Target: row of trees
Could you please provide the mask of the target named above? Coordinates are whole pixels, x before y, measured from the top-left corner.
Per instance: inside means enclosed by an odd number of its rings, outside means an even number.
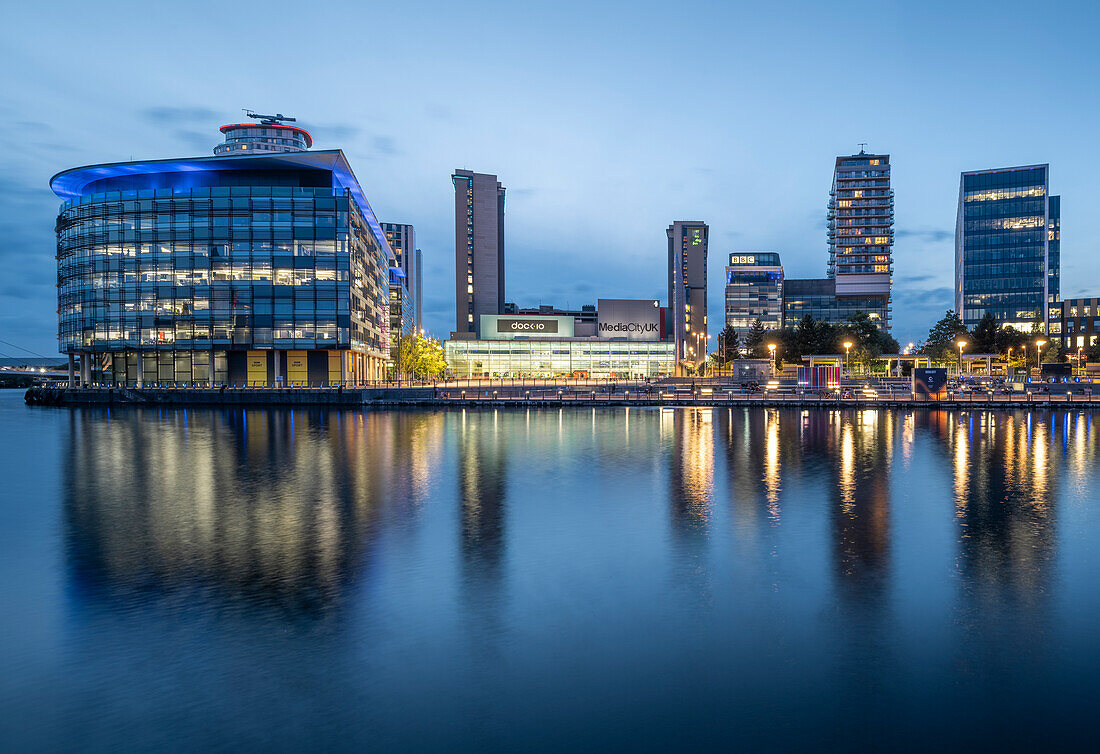
[[[1040,352],[1035,345],[1039,341],[1045,341],[1040,353],[1044,364],[1065,361],[1064,349],[1057,339],[1046,337],[1037,321],[1029,332],[1023,332],[1011,326],[999,326],[993,315],[988,311],[972,330],[968,330],[957,313],[949,309],[945,314],[930,330],[927,339],[917,347],[916,351],[928,355],[935,361],[950,361],[958,358],[958,342],[965,341],[964,353],[979,354],[996,354],[1008,359],[1011,365],[1024,366],[1024,357],[1028,355],[1029,363],[1034,364],[1036,356]],[[1100,355],[1093,346],[1087,355],[1090,360]]]
[[[794,326],[769,330],[757,319],[741,341],[735,329],[728,325],[719,333],[712,368],[721,368],[738,358],[771,359],[770,344],[774,344],[776,362],[799,361],[802,356],[813,355],[841,354],[845,352],[844,343],[852,343],[849,353],[850,365],[865,368],[888,353],[898,353],[901,347],[894,338],[881,330],[866,313],[858,313],[841,324],[833,324],[807,315]],[[913,346],[913,352],[928,355],[933,361],[948,362],[958,359],[958,341],[965,341],[964,353],[997,354],[1009,360],[1010,364],[1023,366],[1025,354],[1033,365],[1038,351],[1036,341],[1045,341],[1041,351],[1042,362],[1047,363],[1064,361],[1066,354],[1057,339],[1047,337],[1037,323],[1026,333],[1011,326],[999,326],[993,315],[988,313],[971,329],[966,328],[958,314],[948,309],[942,318],[932,326],[926,340]],[[1100,344],[1089,347],[1084,354],[1088,360],[1100,361]]]
[[[718,349],[715,355],[716,366],[723,367],[735,359],[747,357],[761,359],[771,358],[770,343],[775,345],[775,358],[778,364],[788,361],[796,362],[806,355],[845,354],[844,343],[852,343],[849,353],[850,364],[854,366],[868,366],[886,353],[897,353],[899,346],[894,338],[880,329],[868,314],[860,312],[849,318],[845,323],[835,324],[806,315],[795,326],[769,330],[758,320],[754,321],[742,344],[736,331],[728,324],[718,335]]]

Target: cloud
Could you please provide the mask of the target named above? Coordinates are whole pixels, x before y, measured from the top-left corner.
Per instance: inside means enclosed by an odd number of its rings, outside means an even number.
[[[920,307],[943,306],[950,309],[953,305],[954,289],[949,287],[938,287],[930,289],[909,288],[898,291],[896,295],[898,302],[910,307]]]
[[[925,282],[934,279],[934,276],[927,274],[921,275],[911,275],[898,278],[898,282],[910,283]]]
[[[954,230],[936,229],[899,229],[895,230],[897,238],[915,238],[935,242],[942,242],[954,238],[955,234]]]
[[[386,136],[375,136],[372,140],[372,145],[377,152],[388,155],[393,155],[399,153],[393,138]]]
[[[302,125],[314,138],[321,139],[327,142],[346,144],[359,136],[362,130],[359,126],[348,123],[330,123],[314,124]]]
[[[159,106],[145,109],[140,113],[147,119],[155,122],[167,124],[174,123],[208,123],[219,119],[220,112],[201,106],[181,107]]]

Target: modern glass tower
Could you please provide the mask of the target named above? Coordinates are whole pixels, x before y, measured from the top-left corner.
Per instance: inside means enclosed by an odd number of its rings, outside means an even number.
[[[836,158],[827,219],[829,252],[828,277],[835,280],[835,294],[838,299],[852,298],[872,305],[864,310],[882,329],[889,330],[891,326],[891,301],[894,204],[889,155],[869,154],[861,150],[860,154]]]
[[[671,313],[673,336],[676,347],[676,374],[681,377],[705,362],[707,355],[707,262],[709,227],[702,221],[676,221],[666,229],[668,244],[668,261],[669,305]]]
[[[505,301],[504,282],[504,228],[505,190],[495,175],[474,173],[466,170],[456,170],[452,177],[455,193],[456,287],[456,333],[480,334],[481,315],[495,315],[503,312]]]
[[[233,149],[215,156],[91,165],[64,171],[51,178],[51,188],[63,201],[57,219],[59,350],[81,360],[81,380],[90,381],[93,359],[105,382],[136,385],[167,382],[228,384],[331,383],[381,378],[388,353],[388,271],[393,262],[385,235],[342,151],[246,150],[247,142],[237,140]],[[240,140],[241,126],[222,130]]]
[[[1061,311],[1059,304],[1060,197],[1049,195],[1048,164],[962,173],[961,177],[956,232],[955,263],[955,306],[966,326],[972,327],[989,311],[999,323],[1027,331],[1036,323],[1049,333],[1053,323],[1060,330]]]
[[[754,322],[759,320],[766,329],[779,329],[783,324],[783,269],[778,252],[737,252],[730,254],[726,274],[725,301],[725,324],[732,327],[737,331],[739,338],[743,339]]]

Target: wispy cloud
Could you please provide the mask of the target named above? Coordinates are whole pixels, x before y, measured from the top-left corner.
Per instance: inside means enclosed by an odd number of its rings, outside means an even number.
[[[953,239],[955,234],[953,230],[939,229],[908,229],[900,228],[896,230],[896,236],[900,238],[912,238],[935,242],[943,242],[947,240]]]

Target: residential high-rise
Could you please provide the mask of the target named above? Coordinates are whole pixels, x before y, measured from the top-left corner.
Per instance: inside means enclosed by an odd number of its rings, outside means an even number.
[[[1049,334],[1053,325],[1060,330],[1061,312],[1059,300],[1060,197],[1049,195],[1048,164],[961,173],[956,229],[955,276],[955,306],[965,325],[971,327],[990,311],[1000,324],[1028,331],[1037,323]]]
[[[737,252],[730,254],[726,274],[725,301],[725,324],[735,329],[742,341],[753,323],[758,320],[768,329],[777,329],[782,326],[783,310],[783,270],[779,254],[774,252]]]
[[[387,273],[393,260],[384,234],[342,150],[272,152],[241,149],[202,157],[92,165],[63,171],[51,178],[51,188],[63,201],[57,219],[59,350],[81,361],[81,382],[91,380],[91,361],[103,368],[106,382],[139,385],[162,382],[232,384],[335,383],[380,379],[388,356]]]
[[[669,306],[671,313],[676,354],[676,372],[679,377],[694,372],[707,358],[707,256],[709,227],[702,221],[675,221],[666,231],[668,242],[668,260]]]
[[[857,155],[836,157],[827,218],[829,252],[828,277],[835,280],[835,294],[838,299],[853,298],[872,305],[863,310],[884,329],[889,331],[891,324],[891,296],[894,205],[889,155],[869,154],[862,150]],[[845,308],[843,301],[838,303],[841,308]]]
[[[456,170],[452,177],[455,190],[456,290],[456,333],[480,333],[481,315],[493,315],[502,313],[505,301],[504,239],[505,190],[495,175],[475,173],[467,170]]]
[[[403,274],[400,279],[406,289],[412,305],[403,317],[410,323],[413,333],[421,326],[419,315],[420,306],[419,297],[420,280],[417,261],[419,252],[415,247],[415,233],[413,225],[383,222],[382,226],[394,255],[397,267]]]

